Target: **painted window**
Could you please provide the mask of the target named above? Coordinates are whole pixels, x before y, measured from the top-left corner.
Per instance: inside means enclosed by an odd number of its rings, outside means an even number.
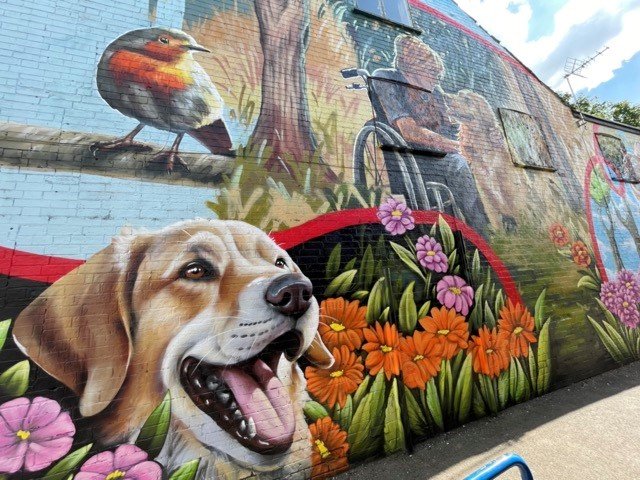
[[[409,12],[406,0],[357,0],[356,6],[362,10],[393,22],[405,25],[412,26],[411,18]]]
[[[500,108],[499,113],[509,148],[514,164],[525,167],[549,170],[555,170],[548,147],[541,128],[537,120],[529,114],[513,110]]]
[[[613,168],[612,174],[613,178],[620,181],[635,182],[639,181],[637,170],[638,158],[628,152],[623,142],[620,138],[607,134],[596,134],[596,136],[600,150],[603,156]]]

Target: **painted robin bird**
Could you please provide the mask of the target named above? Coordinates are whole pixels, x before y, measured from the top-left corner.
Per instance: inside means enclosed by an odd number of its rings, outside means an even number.
[[[223,101],[210,78],[199,63],[193,58],[193,52],[211,52],[206,48],[200,45],[189,35],[177,29],[159,28],[146,28],[128,32],[115,40],[107,47],[100,60],[97,71],[97,84],[100,95],[113,108],[125,115],[134,118],[141,123],[123,138],[112,141],[94,143],[91,147],[94,157],[99,151],[127,149],[146,150],[150,147],[134,142],[134,138],[146,125],[177,134],[171,148],[155,155],[151,161],[164,163],[168,172],[172,171],[176,163],[189,169],[178,153],[179,146],[185,134],[192,136],[215,154],[231,154],[232,142],[222,118]]]

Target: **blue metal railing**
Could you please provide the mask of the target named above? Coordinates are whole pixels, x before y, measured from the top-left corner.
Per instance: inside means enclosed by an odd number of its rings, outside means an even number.
[[[493,461],[465,478],[464,480],[490,480],[494,479],[511,468],[515,467],[519,468],[522,480],[533,480],[533,476],[531,471],[523,458],[516,454],[506,454]]]

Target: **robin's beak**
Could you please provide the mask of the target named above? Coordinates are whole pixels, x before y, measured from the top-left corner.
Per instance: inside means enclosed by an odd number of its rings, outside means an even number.
[[[185,47],[189,50],[196,51],[200,51],[210,53],[212,52],[208,49],[198,44],[189,44]]]

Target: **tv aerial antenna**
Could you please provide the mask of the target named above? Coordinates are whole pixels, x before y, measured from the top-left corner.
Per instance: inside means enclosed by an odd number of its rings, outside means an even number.
[[[574,104],[577,104],[577,97],[571,83],[571,78],[575,76],[582,78],[587,78],[581,73],[588,67],[596,61],[596,59],[606,52],[610,48],[606,46],[593,55],[586,59],[568,58],[565,64],[564,72],[565,71],[564,78],[567,82]],[[583,126],[586,122],[582,113],[583,112],[578,111],[579,115],[580,115],[579,126]]]

